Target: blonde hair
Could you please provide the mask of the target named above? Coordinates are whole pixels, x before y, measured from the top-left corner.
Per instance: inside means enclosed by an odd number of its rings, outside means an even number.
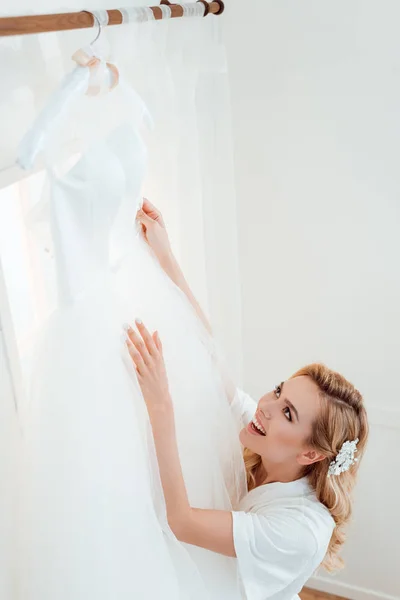
[[[324,454],[327,458],[305,468],[303,476],[307,476],[309,483],[315,491],[318,500],[328,508],[336,524],[322,566],[330,572],[342,568],[344,564],[338,553],[346,538],[345,527],[351,518],[352,510],[352,502],[351,493],[354,487],[361,458],[364,452],[369,432],[367,415],[360,392],[340,374],[331,370],[322,364],[313,363],[297,371],[290,377],[308,376],[316,383],[320,391],[321,407],[317,418],[313,424],[311,434],[306,443],[312,447],[319,453]],[[345,441],[359,439],[357,446],[357,462],[347,471],[337,476],[327,477],[330,463],[337,455]],[[256,486],[256,474],[261,464],[261,457],[245,447],[244,457],[249,491]]]

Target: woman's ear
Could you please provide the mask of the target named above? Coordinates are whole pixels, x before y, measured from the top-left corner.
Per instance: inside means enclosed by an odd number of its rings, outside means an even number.
[[[323,460],[327,457],[319,453],[315,450],[314,449],[310,449],[300,454],[297,458],[297,462],[303,466],[307,466]]]

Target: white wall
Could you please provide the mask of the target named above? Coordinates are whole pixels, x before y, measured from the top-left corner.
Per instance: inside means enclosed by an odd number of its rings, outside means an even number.
[[[308,362],[321,361],[342,372],[363,392],[371,421],[371,436],[356,495],[355,515],[344,553],[347,568],[333,578],[322,573],[310,583],[318,588],[356,599],[400,597],[400,521],[398,510],[400,483],[398,458],[400,447],[400,274],[399,270],[400,250],[400,3],[396,0],[329,0],[255,0],[245,5],[242,0],[230,0],[224,18],[232,98],[241,280],[242,285],[244,380],[248,391],[258,396]]]

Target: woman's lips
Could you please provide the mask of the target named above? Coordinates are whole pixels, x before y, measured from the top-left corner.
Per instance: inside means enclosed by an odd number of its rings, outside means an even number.
[[[249,433],[253,435],[256,435],[264,437],[266,436],[256,428],[254,424],[253,424],[251,420],[250,422],[246,428]]]

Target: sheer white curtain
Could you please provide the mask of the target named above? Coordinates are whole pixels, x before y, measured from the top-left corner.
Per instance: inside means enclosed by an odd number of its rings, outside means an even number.
[[[150,162],[144,194],[163,211],[174,249],[196,295],[208,314],[238,382],[241,378],[241,319],[237,240],[236,204],[233,181],[233,168],[228,85],[224,49],[220,37],[221,17],[209,16],[104,28],[101,39],[106,56],[119,67],[123,76],[141,95],[153,116],[155,127],[148,140]],[[23,398],[23,365],[20,360],[37,330],[52,308],[47,289],[53,276],[46,257],[50,250],[43,244],[41,257],[32,246],[25,216],[41,199],[44,184],[43,163],[39,160],[32,171],[24,172],[15,165],[18,143],[59,82],[75,66],[70,57],[73,52],[93,39],[96,30],[78,31],[0,38],[0,292],[0,421],[7,435],[0,434],[0,473],[3,483],[2,503],[0,509],[0,596],[12,599],[13,573],[8,558],[12,547],[10,514],[13,503],[13,462],[18,451],[19,428],[15,407]],[[40,0],[34,4],[36,13],[113,8],[106,0],[90,0],[83,5],[76,0],[58,5],[52,0]],[[26,0],[6,0],[2,5],[0,16],[32,14],[32,4]],[[97,113],[94,108],[90,124],[95,135],[106,129],[111,116]],[[131,5],[143,5],[135,0]]]
[[[155,123],[155,129],[149,137],[150,165],[145,193],[164,213],[175,250],[201,303],[209,313],[217,333],[227,350],[236,373],[240,379],[240,322],[239,285],[236,234],[236,206],[233,181],[229,99],[224,49],[220,37],[220,17],[209,16],[205,18],[191,18],[103,28],[101,39],[105,54],[118,65],[124,77],[142,96],[149,108]],[[6,275],[12,268],[14,281],[6,281],[9,288],[18,288],[25,302],[29,296],[30,307],[20,307],[18,338],[25,339],[34,319],[44,310],[40,306],[40,274],[31,272],[35,267],[30,260],[30,273],[25,273],[17,283],[19,268],[14,264],[17,259],[15,237],[20,238],[20,251],[27,250],[29,243],[22,230],[12,236],[7,224],[11,217],[18,228],[18,216],[40,199],[41,179],[14,166],[18,142],[61,79],[74,65],[70,57],[75,50],[93,39],[96,29],[5,38],[0,39],[1,82],[0,107],[2,117],[0,121],[0,218],[2,222],[3,268]],[[54,2],[41,2],[35,5],[35,12],[79,10],[84,7],[78,1],[57,7]],[[32,14],[31,4],[24,1],[3,4],[1,15]],[[96,114],[94,109],[92,117],[93,131],[107,127],[108,115]],[[85,3],[85,8],[111,8],[105,0]],[[15,311],[19,301],[14,294],[12,304]],[[40,171],[40,161],[35,168]]]

